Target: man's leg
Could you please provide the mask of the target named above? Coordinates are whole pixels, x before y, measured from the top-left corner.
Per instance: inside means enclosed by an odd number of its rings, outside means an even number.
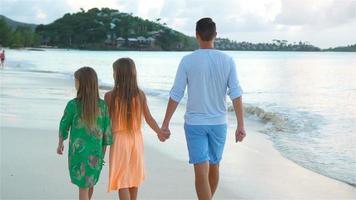
[[[195,178],[195,186],[197,194],[199,200],[211,200],[211,192],[209,182],[209,155],[208,138],[206,132],[206,126],[202,125],[191,125],[185,124],[184,129],[185,127],[185,132],[188,149],[189,155],[189,163],[194,164]]]
[[[209,183],[211,191],[211,195],[213,196],[217,188],[219,180],[219,164],[210,164],[209,167]]]
[[[219,164],[222,158],[222,156],[226,139],[227,129],[227,125],[225,124],[221,124],[223,125],[217,125],[211,126],[211,128],[209,132],[209,159],[210,157],[209,165],[210,163],[209,170],[209,182],[211,190],[212,196],[214,195],[217,189],[218,184],[219,180]]]
[[[195,184],[197,195],[199,200],[210,200],[212,197],[212,195],[209,183],[209,164],[207,160],[206,162],[197,164],[194,164],[195,178]]]

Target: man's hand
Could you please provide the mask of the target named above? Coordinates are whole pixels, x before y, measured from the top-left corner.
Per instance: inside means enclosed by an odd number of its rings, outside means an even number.
[[[162,142],[166,141],[165,140],[169,139],[171,133],[168,127],[169,126],[162,126],[161,129],[161,131],[158,135],[159,140]]]
[[[246,133],[244,129],[244,127],[239,127],[236,129],[235,136],[235,140],[236,144],[238,142],[242,142],[246,135]]]
[[[62,155],[64,150],[64,147],[63,142],[59,142],[58,145],[57,150],[57,154]]]

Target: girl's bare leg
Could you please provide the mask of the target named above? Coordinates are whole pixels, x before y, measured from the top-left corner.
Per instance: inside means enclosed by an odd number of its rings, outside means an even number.
[[[130,200],[137,200],[138,187],[131,187],[133,188],[129,188],[130,198]]]
[[[89,188],[79,188],[79,200],[89,200]]]
[[[93,194],[94,188],[95,187],[93,187],[89,188],[89,192],[88,190],[89,196],[89,200],[91,199]]]
[[[118,194],[119,192],[119,199],[122,200],[130,200],[130,193],[128,188],[122,188],[124,189],[119,189]]]

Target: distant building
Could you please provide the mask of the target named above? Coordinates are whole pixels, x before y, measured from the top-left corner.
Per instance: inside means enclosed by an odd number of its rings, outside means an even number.
[[[138,45],[138,41],[137,38],[128,38],[127,41],[129,47],[136,47]]]
[[[137,41],[140,43],[146,43],[146,38],[142,36],[138,36],[140,37],[137,37]]]
[[[98,14],[97,12],[97,16],[101,17],[105,17],[110,16],[106,13],[99,12]]]
[[[107,34],[106,37],[105,41],[103,42],[106,44],[111,44],[112,43],[112,39],[111,34]]]
[[[111,12],[110,15],[111,16],[119,15],[121,13],[118,11],[114,11],[116,12]]]
[[[115,47],[116,41],[116,34],[114,33],[110,33],[112,34],[107,34],[106,37],[105,42],[104,40],[105,45]]]
[[[151,37],[148,37],[146,40],[149,46],[152,47],[153,47],[155,42],[155,38]]]
[[[120,22],[120,19],[116,18],[114,18],[113,17],[112,22]]]
[[[116,40],[116,44],[117,48],[122,47],[124,45],[126,40],[124,38],[120,37],[119,36]]]

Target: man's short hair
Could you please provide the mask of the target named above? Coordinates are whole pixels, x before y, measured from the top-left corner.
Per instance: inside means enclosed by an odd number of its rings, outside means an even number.
[[[210,18],[203,18],[199,20],[198,20],[196,24],[196,31],[197,33],[203,41],[209,41],[213,40],[213,39],[216,35],[216,26],[214,21]]]

